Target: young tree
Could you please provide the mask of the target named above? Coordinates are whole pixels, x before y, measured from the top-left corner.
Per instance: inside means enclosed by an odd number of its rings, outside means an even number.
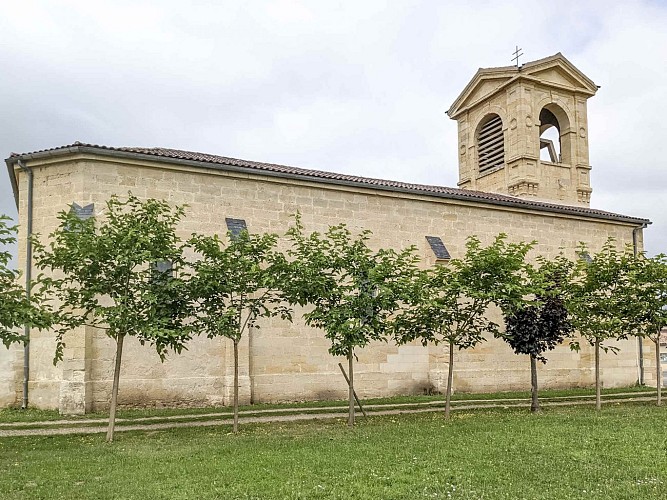
[[[600,359],[600,351],[617,353],[618,348],[604,343],[610,340],[622,340],[627,338],[631,328],[624,300],[624,290],[628,287],[629,272],[633,255],[629,250],[620,251],[616,248],[614,240],[610,238],[592,258],[588,255],[586,246],[581,244],[579,250],[580,258],[575,267],[574,278],[571,284],[570,308],[572,323],[576,331],[594,348],[595,368],[596,410],[601,410]],[[570,347],[577,351],[581,348],[577,339],[570,341]]]
[[[7,347],[14,343],[25,342],[29,339],[17,331],[18,327],[30,326],[42,329],[50,326],[51,316],[39,303],[39,298],[34,293],[27,297],[26,290],[19,281],[21,273],[10,267],[11,253],[3,247],[16,243],[16,227],[8,224],[10,218],[0,214],[0,341]]]
[[[348,386],[349,408],[348,425],[353,426],[355,417],[354,396],[354,350],[365,346],[373,340],[386,340],[391,315],[399,309],[404,292],[402,288],[407,283],[406,276],[415,271],[417,258],[412,247],[399,251],[381,249],[373,252],[367,244],[371,234],[367,229],[354,237],[344,224],[332,226],[322,235],[316,231],[306,236],[300,218],[297,213],[294,226],[287,232],[293,246],[289,253],[292,258],[292,279],[285,291],[291,302],[304,306],[309,304],[313,307],[303,315],[307,325],[322,329],[331,343],[329,351],[333,356],[347,356],[349,382]]]
[[[662,393],[662,374],[660,354],[660,337],[662,329],[667,326],[667,255],[661,254],[651,258],[641,255],[633,259],[623,303],[630,322],[632,333],[636,336],[649,338],[655,345],[656,376],[657,390],[657,405],[661,407]]]
[[[572,264],[562,255],[553,260],[538,258],[538,267],[528,266],[525,284],[528,301],[511,311],[505,318],[506,331],[499,335],[510,345],[516,354],[526,354],[530,356],[531,376],[531,413],[540,411],[538,395],[537,367],[536,361],[547,362],[544,352],[553,349],[572,333],[573,329],[566,306],[566,295]]]
[[[238,433],[238,348],[240,340],[248,328],[257,327],[256,322],[259,317],[279,316],[291,321],[291,309],[284,304],[282,294],[287,266],[284,256],[276,250],[277,236],[273,234],[251,235],[245,230],[236,235],[228,232],[226,244],[216,236],[194,235],[188,244],[202,257],[191,263],[192,273],[189,284],[194,319],[190,327],[194,332],[206,334],[208,338],[225,337],[233,341],[234,363],[234,409],[233,432]]]
[[[51,234],[48,246],[36,241],[36,261],[39,268],[50,271],[51,277],[45,281],[51,294],[60,304],[58,312],[57,347],[54,363],[62,359],[65,333],[76,326],[89,325],[101,328],[116,342],[116,350],[107,441],[113,440],[123,345],[126,336],[134,336],[142,343],[154,345],[162,361],[170,348],[179,354],[189,338],[188,331],[181,326],[186,313],[185,284],[173,273],[183,264],[181,243],[175,232],[175,226],[183,215],[183,207],[172,208],[165,202],[152,199],[143,201],[130,194],[126,202],[113,195],[107,203],[103,218],[98,221],[94,218],[82,219],[72,210],[62,211],[58,216],[61,225]]]
[[[483,248],[477,236],[469,237],[466,244],[466,255],[461,259],[452,260],[448,266],[441,265],[419,273],[406,300],[409,306],[395,317],[393,329],[398,344],[420,339],[422,344],[446,342],[449,347],[449,358],[445,408],[445,416],[449,418],[452,392],[455,347],[460,350],[474,347],[485,339],[485,334],[499,334],[498,325],[486,317],[488,307],[495,300],[500,302],[503,292],[514,289],[517,273],[532,244],[506,244],[504,235],[499,235],[491,245]],[[501,300],[508,303],[514,300],[511,295]]]

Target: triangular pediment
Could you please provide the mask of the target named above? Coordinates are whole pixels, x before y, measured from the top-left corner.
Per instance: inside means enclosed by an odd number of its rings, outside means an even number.
[[[500,76],[488,76],[490,77],[480,79],[468,95],[463,103],[464,105],[468,103],[476,102],[487,96],[491,95],[500,88],[510,81],[511,76],[504,75]]]
[[[521,73],[525,76],[530,76],[546,83],[550,83],[571,88],[571,89],[593,95],[597,92],[598,87],[595,83],[577,68],[566,58],[560,52],[553,56],[536,61],[528,63],[522,66]]]
[[[530,73],[531,76],[548,84],[551,83],[562,86],[574,88],[579,88],[583,86],[580,81],[572,77],[572,75],[565,71],[560,67],[553,67]]]
[[[512,66],[493,68],[480,68],[449,109],[447,113],[453,120],[461,113],[494,94],[515,80],[528,79],[547,86],[579,92],[590,96],[594,95],[598,87],[559,52],[552,56],[525,64],[520,67]]]

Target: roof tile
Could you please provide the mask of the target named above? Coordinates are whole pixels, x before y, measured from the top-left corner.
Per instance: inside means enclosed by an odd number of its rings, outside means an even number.
[[[646,219],[637,218],[589,208],[529,200],[501,194],[462,189],[433,185],[417,184],[365,177],[261,162],[251,161],[203,153],[166,148],[122,147],[113,147],[76,142],[69,145],[20,154],[14,153],[5,161],[9,164],[21,158],[26,159],[36,155],[40,156],[50,152],[66,152],[74,150],[96,149],[112,152],[120,152],[181,160],[187,160],[212,165],[228,165],[261,172],[267,172],[309,178],[313,180],[324,179],[359,185],[366,185],[433,195],[483,202],[567,213],[599,218],[631,221],[640,224],[650,222]]]

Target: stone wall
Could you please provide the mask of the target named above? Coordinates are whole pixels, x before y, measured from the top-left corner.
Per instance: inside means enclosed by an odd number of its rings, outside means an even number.
[[[656,361],[655,357],[656,353],[656,345],[652,342],[645,342],[646,346],[644,349],[644,359],[645,381],[646,385],[654,387],[657,387],[656,370]],[[662,376],[661,383],[662,388],[667,387],[667,361],[665,361],[667,350],[667,327],[662,331],[659,342],[660,353],[662,358],[661,365]]]
[[[83,205],[95,202],[96,216],[103,216],[104,203],[112,193],[122,195],[130,191],[141,197],[154,197],[189,206],[178,232],[185,238],[193,232],[225,234],[224,217],[245,219],[250,232],[275,232],[284,234],[299,209],[307,231],[325,231],[329,225],[346,222],[352,230],[372,229],[371,246],[400,248],[415,244],[424,266],[432,266],[436,260],[424,236],[440,236],[454,258],[464,254],[466,237],[475,234],[487,245],[500,232],[508,233],[510,240],[538,240],[535,254],[553,256],[563,247],[571,258],[578,241],[586,241],[595,252],[610,235],[622,245],[632,242],[632,226],[575,216],[421,196],[181,166],[155,161],[119,160],[80,154],[32,163],[35,177],[34,229],[44,237],[57,226],[56,214],[73,202]],[[297,312],[293,324],[276,319],[267,320],[243,339],[241,347],[241,401],[264,402],[340,398],[346,397],[346,385],[337,365],[345,360],[331,356],[323,332],[306,327]],[[196,338],[182,355],[170,355],[163,364],[151,348],[128,338],[124,352],[119,397],[120,405],[211,405],[230,404],[232,391],[233,360],[230,342]],[[64,361],[53,367],[54,342],[51,333],[32,332],[30,402],[38,408],[57,408],[66,413],[105,409],[109,400],[115,344],[100,331],[86,326],[69,334]],[[361,398],[442,390],[446,381],[447,349],[443,346],[374,344],[357,352],[359,359],[355,371],[356,390]],[[491,339],[472,351],[457,351],[454,386],[456,391],[497,391],[529,388],[529,362],[526,356],[516,356],[504,342]],[[550,362],[538,368],[542,388],[586,386],[593,384],[593,351],[585,345],[578,354],[560,346],[549,356]],[[637,344],[631,341],[620,343],[621,354],[602,355],[602,378],[605,387],[631,385],[638,379]],[[20,403],[21,353],[4,350],[0,352],[0,373],[15,375],[0,387],[0,403]],[[25,177],[20,175],[20,225],[25,228]],[[20,266],[24,266],[25,233],[19,234]]]

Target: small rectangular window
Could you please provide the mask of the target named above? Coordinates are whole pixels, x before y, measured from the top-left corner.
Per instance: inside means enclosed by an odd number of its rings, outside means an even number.
[[[586,262],[587,263],[591,263],[593,260],[589,253],[587,252],[579,252],[578,254],[578,258],[582,261]]]
[[[71,211],[81,220],[85,220],[90,218],[94,216],[94,203],[89,204],[82,207],[76,203],[72,203],[71,207]]]
[[[240,235],[241,231],[247,231],[247,226],[245,220],[241,219],[227,218],[225,219],[228,231],[232,234],[232,238],[236,238]]]
[[[436,257],[436,261],[441,261],[450,260],[451,256],[449,252],[445,246],[441,238],[436,236],[425,236],[432,250]]]
[[[151,279],[154,283],[166,281],[165,278],[173,277],[173,263],[165,260],[166,261],[155,261],[150,264],[151,275]]]

